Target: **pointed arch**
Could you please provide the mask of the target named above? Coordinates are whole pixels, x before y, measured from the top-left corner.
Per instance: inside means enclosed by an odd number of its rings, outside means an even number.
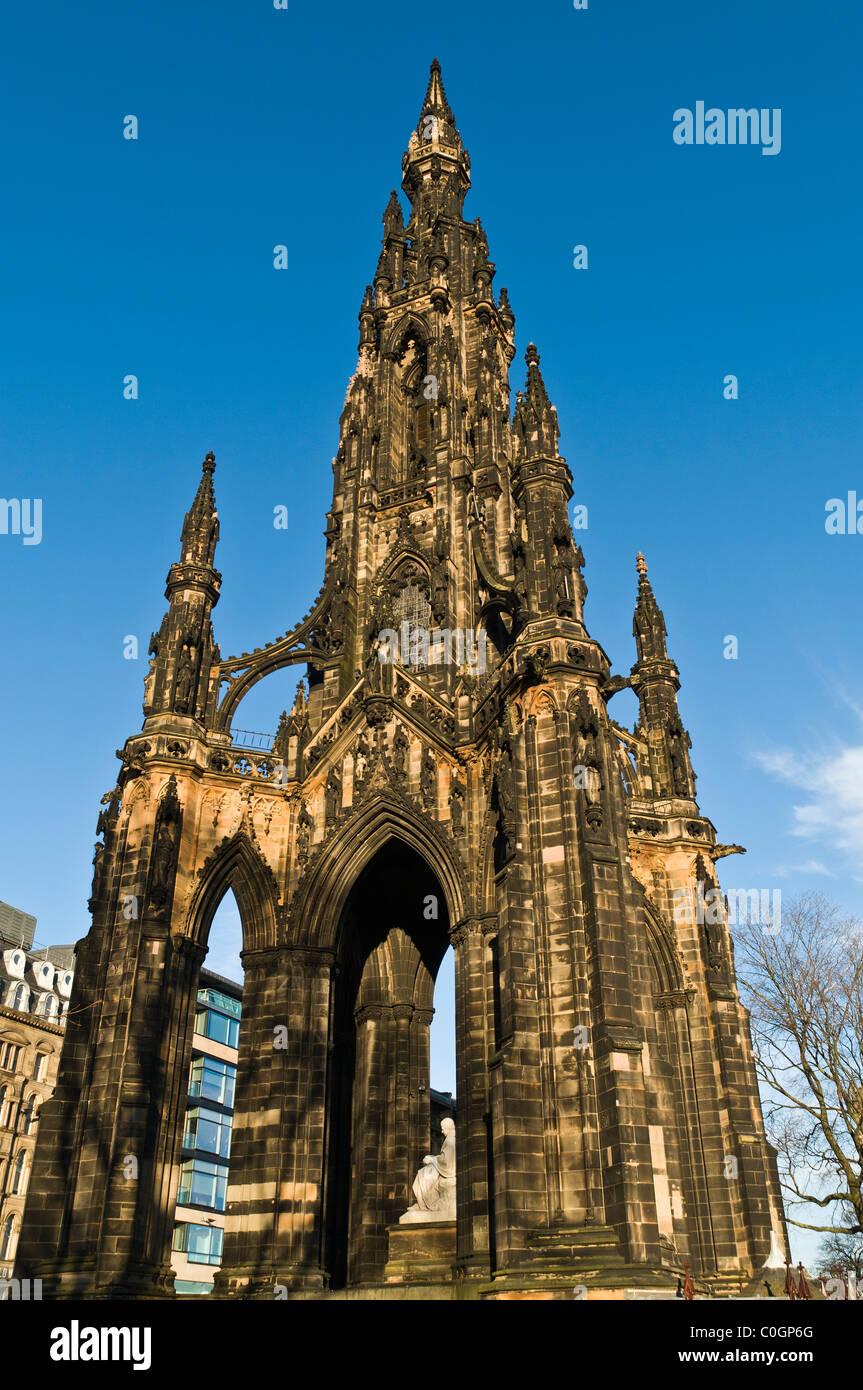
[[[186,916],[186,935],[197,944],[206,948],[208,933],[216,910],[229,888],[234,892],[242,921],[244,950],[258,950],[277,945],[279,905],[279,895],[276,880],[251,831],[244,825],[231,836],[225,838],[201,868],[193,890]]]
[[[138,777],[128,795],[123,798],[123,810],[130,819],[135,806],[140,803],[146,806],[150,800],[150,785],[147,777]]]
[[[357,995],[357,1007],[366,1007],[379,1003],[401,1003],[429,1010],[433,1010],[434,979],[412,938],[396,925],[389,932],[386,937],[369,955]]]
[[[421,856],[437,876],[445,895],[450,924],[456,925],[465,918],[467,896],[463,873],[451,849],[426,820],[394,796],[377,795],[364,804],[339,827],[333,837],[325,842],[326,852],[315,856],[297,890],[290,910],[289,931],[293,944],[328,950],[335,949],[340,916],[350,890],[361,872],[388,840],[401,840]]]
[[[229,676],[224,677],[220,702],[216,715],[215,725],[217,732],[229,731],[240,703],[257,683],[277,671],[297,664],[314,665],[327,660],[328,653],[310,643],[299,646],[287,646],[287,638],[258,653],[252,654],[241,670],[236,662]],[[323,610],[323,602],[315,610],[320,614]]]
[[[425,347],[429,344],[431,337],[431,331],[430,326],[421,315],[411,312],[406,312],[395,324],[389,333],[384,348],[385,353],[397,353],[412,329]]]
[[[378,577],[378,588],[382,587],[387,583],[398,583],[400,579],[400,571],[414,566],[421,571],[427,581],[431,579],[431,566],[428,558],[417,545],[396,545],[382,568]]]
[[[547,687],[540,687],[528,692],[525,698],[525,717],[540,717],[544,715],[556,716],[559,712],[559,705],[552,690]]]
[[[655,907],[646,899],[644,904],[647,935],[648,952],[654,979],[654,992],[658,995],[667,995],[684,989],[685,982],[682,962],[678,948],[670,930]]]

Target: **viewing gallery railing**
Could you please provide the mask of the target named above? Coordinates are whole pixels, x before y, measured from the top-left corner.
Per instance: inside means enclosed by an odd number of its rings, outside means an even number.
[[[232,744],[233,748],[242,748],[253,750],[271,751],[275,734],[231,728]]]

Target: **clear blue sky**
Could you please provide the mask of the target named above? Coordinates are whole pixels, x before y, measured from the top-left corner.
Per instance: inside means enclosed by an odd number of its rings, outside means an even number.
[[[586,622],[621,672],[630,669],[636,550],[644,550],[682,676],[681,713],[691,733],[700,802],[723,840],[744,843],[749,855],[722,862],[725,887],[819,887],[855,911],[863,910],[863,681],[860,610],[863,536],[827,536],[824,502],[862,488],[861,435],[859,7],[788,0],[731,0],[720,7],[591,0],[585,13],[565,2],[398,5],[225,3],[61,4],[53,0],[7,13],[0,70],[3,169],[0,496],[43,499],[42,544],[0,535],[3,592],[3,780],[0,897],[37,915],[40,941],[71,941],[85,932],[98,799],[115,781],[114,749],[139,728],[148,639],[164,613],[163,585],[206,450],[215,450],[224,588],[214,622],[225,655],[259,645],[293,625],[319,588],[339,412],[355,361],[358,306],[379,254],[380,220],[436,54],[473,167],[466,215],[481,216],[517,318],[516,387],[527,341],[537,342],[579,499],[588,505]],[[717,107],[782,108],[782,150],[675,145],[672,112],[700,100]],[[261,684],[241,708],[241,726],[272,730],[294,684],[289,675]],[[573,245],[589,246],[589,270],[573,270]],[[723,400],[725,374],[739,376],[740,400]],[[274,505],[289,506],[289,531],[273,530]],[[125,635],[139,636],[140,660],[123,660]],[[289,246],[289,270],[273,270],[275,244]],[[139,140],[123,140],[123,116],[138,116]],[[138,375],[140,399],[123,400],[123,378]],[[624,694],[610,708],[625,723],[635,715]],[[725,635],[739,637],[739,660],[723,659]],[[435,1084],[453,1084],[445,1060]]]

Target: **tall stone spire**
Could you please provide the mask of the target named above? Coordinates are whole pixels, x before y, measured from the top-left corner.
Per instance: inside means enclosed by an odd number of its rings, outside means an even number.
[[[341,414],[322,590],[307,613],[278,638],[221,662],[210,622],[219,591],[213,455],[208,455],[167,582],[168,611],[151,647],[144,730],[125,741],[118,785],[104,800],[92,895],[93,928],[81,948],[56,1092],[40,1126],[28,1207],[16,1251],[16,1277],[44,1279],[47,1298],[172,1298],[176,1175],[186,1131],[189,1033],[212,914],[230,885],[243,918],[245,987],[228,1189],[232,1197],[214,1298],[267,1299],[276,1284],[305,1299],[404,1297],[407,1283],[445,1300],[672,1294],[688,1259],[700,1293],[728,1296],[764,1265],[778,1208],[779,1176],[764,1135],[745,1012],[737,999],[727,927],[676,909],[716,886],[712,862],[727,851],[698,807],[663,619],[639,555],[635,666],[627,683],[583,624],[583,559],[566,512],[572,483],[534,345],[513,419],[509,385],[514,319],[504,290],[495,302],[493,264],[481,222],[461,216],[470,170],[435,61],[404,165],[409,225],[394,194],[385,207],[381,264],[360,304],[360,348]],[[429,1035],[438,965],[454,949],[459,1167],[457,1223],[442,1222],[420,1247],[402,1217],[411,1180],[429,1146]],[[301,662],[308,672],[270,747],[245,745],[242,699],[255,686]],[[611,719],[607,702],[630,683],[642,714],[633,734]],[[289,1019],[285,1048],[273,1046],[273,1025]],[[493,103],[497,74],[475,65]]]
[[[392,189],[383,217],[385,236],[390,236],[400,234],[404,231],[404,223],[402,209],[396,191]]]
[[[436,57],[431,63],[429,80],[422,109],[417,126],[417,134],[420,141],[424,143],[436,141],[456,145],[461,149],[461,141],[445,91],[439,62]]]
[[[219,523],[213,484],[213,476],[215,469],[215,456],[211,450],[206,456],[202,465],[202,477],[191,509],[186,515],[181,535],[181,564],[199,564],[208,567],[212,566],[219,534]]]
[[[636,567],[639,578],[638,583],[638,594],[633,623],[633,634],[636,640],[639,663],[655,660],[668,660],[666,645],[666,629],[663,615],[656,601],[650,582],[647,577],[648,567],[644,556],[640,551],[637,556]]]
[[[432,63],[425,98],[416,129],[411,135],[408,149],[402,158],[403,187],[414,209],[414,220],[421,229],[442,212],[461,218],[464,197],[470,185],[470,160],[464,148],[445,94],[439,61],[435,59]]]
[[[403,276],[405,246],[407,241],[401,205],[394,189],[391,194],[383,215],[383,232],[382,247],[374,278],[375,291],[382,303],[391,290],[401,288]]]
[[[525,391],[517,393],[517,401],[514,418],[514,430],[520,457],[525,459],[538,458],[557,459],[558,455],[559,428],[555,409],[551,404],[539,366],[540,358],[536,346],[530,342],[525,355],[528,370]]]
[[[219,598],[221,576],[213,564],[219,533],[219,522],[213,485],[215,458],[211,450],[203,461],[201,478],[192,506],[186,514],[181,533],[181,554],[179,562],[172,565],[168,573],[165,593],[170,605],[158,632],[151,636],[149,653],[152,658],[145,686],[144,710],[148,718],[169,713],[200,720],[204,718],[215,698],[215,688],[210,689],[210,675],[220,656],[214,642],[211,614]]]
[[[574,545],[566,506],[572,494],[571,474],[558,449],[559,431],[556,412],[550,401],[539,366],[539,353],[532,342],[526,350],[527,376],[525,390],[518,392],[512,427],[514,460],[512,496],[523,514],[526,537],[529,541],[527,566],[530,592],[535,609],[540,614],[555,614],[582,622],[586,588],[581,573],[584,557],[579,547]]]
[[[638,577],[638,593],[633,624],[638,658],[631,671],[631,687],[639,699],[641,728],[648,740],[653,796],[662,798],[675,797],[695,801],[695,779],[689,756],[691,740],[680,719],[677,698],[680,682],[676,665],[667,653],[665,621],[647,577],[647,562],[640,551],[636,561]]]

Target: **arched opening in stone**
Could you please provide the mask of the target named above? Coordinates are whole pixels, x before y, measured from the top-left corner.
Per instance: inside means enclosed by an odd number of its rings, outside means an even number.
[[[649,1109],[651,1154],[662,1263],[678,1270],[683,1260],[688,1259],[696,1275],[703,1275],[716,1268],[716,1257],[711,1236],[703,1237],[711,1229],[710,1196],[707,1186],[702,1133],[697,1111],[697,1078],[693,1062],[686,993],[674,946],[650,909],[646,919],[652,1000],[646,1037],[650,1054],[651,1090]],[[690,1215],[698,1209],[699,1217],[693,1241]]]
[[[335,985],[325,1220],[325,1264],[333,1287],[383,1282],[388,1252],[388,1230],[413,1203],[412,1183],[425,1155],[433,1151],[432,1115],[439,1130],[441,1111],[432,1102],[428,1035],[434,1011],[435,982],[449,943],[449,918],[445,895],[435,873],[417,852],[398,839],[389,839],[360,873],[345,902],[337,934],[339,967]]]
[[[273,1048],[263,1051],[254,1003],[263,968],[259,960],[275,942],[274,886],[251,832],[243,827],[221,844],[199,876],[189,909],[188,934],[172,939],[171,998],[165,1001],[170,1023],[163,1044],[165,1085],[157,1100],[159,1132],[154,1148],[162,1156],[163,1212],[151,1235],[169,1269],[160,1277],[175,1293],[202,1294],[212,1284],[217,1298],[225,1268],[258,1259],[265,1236],[260,1223],[248,1222],[249,1180],[258,1133],[251,1133],[260,1103],[253,1082]],[[250,980],[248,957],[241,962],[240,951],[251,953],[256,965]],[[269,1130],[262,1142],[272,1142]]]
[[[207,954],[201,966],[194,995],[194,1019],[189,1070],[185,1093],[185,1114],[181,1117],[182,1143],[172,1242],[171,1266],[175,1273],[175,1294],[198,1296],[212,1293],[216,1273],[222,1263],[234,1112],[237,1101],[237,1080],[242,1009],[242,967],[243,925],[237,901],[230,886],[215,909],[207,935]]]
[[[229,887],[216,910],[207,936],[207,952],[202,969],[220,974],[233,982],[242,983],[242,924],[239,907],[233,892]]]
[[[441,1093],[455,1096],[456,1088],[455,1019],[455,956],[451,946],[445,953],[435,983],[435,1011],[430,1030],[430,1073],[432,1089]]]
[[[298,687],[302,681],[304,686],[301,696],[303,704],[308,694],[308,682],[305,666],[291,665],[270,673],[253,686],[242,698],[233,712],[231,723],[232,749],[271,752],[280,727],[282,711],[289,719],[297,703]]]

